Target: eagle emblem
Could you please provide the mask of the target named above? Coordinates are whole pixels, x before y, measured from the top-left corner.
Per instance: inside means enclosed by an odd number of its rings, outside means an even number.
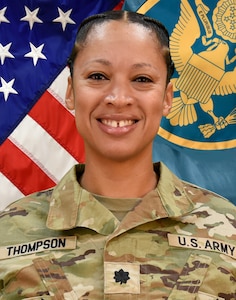
[[[219,0],[213,11],[211,21],[208,16],[209,8],[204,4],[202,0],[195,0],[196,10],[194,11],[187,0],[181,0],[180,7],[180,13],[178,21],[173,30],[170,37],[170,49],[172,58],[179,77],[172,79],[175,95],[173,102],[172,108],[167,118],[172,126],[187,126],[194,123],[198,120],[198,114],[197,109],[209,115],[211,122],[197,126],[205,139],[210,138],[217,130],[221,130],[231,124],[236,124],[236,106],[224,116],[214,111],[215,103],[212,97],[213,95],[224,96],[236,93],[236,69],[235,65],[236,57],[236,50],[234,47],[234,53],[229,55],[230,48],[229,43],[235,43],[236,39],[236,0]],[[201,51],[197,53],[193,52],[195,43],[200,44]]]

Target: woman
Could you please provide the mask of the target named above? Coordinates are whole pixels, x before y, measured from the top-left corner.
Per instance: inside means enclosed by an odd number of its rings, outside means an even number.
[[[152,145],[162,117],[167,115],[170,110],[172,99],[172,86],[170,79],[173,69],[168,46],[168,32],[159,22],[133,12],[115,11],[90,17],[81,24],[69,63],[71,72],[66,95],[66,104],[69,109],[75,109],[76,125],[85,142],[86,164],[76,166],[68,172],[54,189],[31,195],[11,205],[1,216],[0,227],[3,234],[7,229],[12,235],[2,238],[0,252],[0,272],[1,286],[0,299],[122,299],[213,299],[236,299],[236,273],[235,266],[236,250],[235,208],[232,204],[220,197],[180,180],[161,163],[152,164]]]

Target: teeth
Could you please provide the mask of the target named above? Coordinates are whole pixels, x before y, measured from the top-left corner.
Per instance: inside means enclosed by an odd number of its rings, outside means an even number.
[[[132,125],[134,122],[131,120],[122,120],[120,121],[119,122],[119,127],[122,127]]]
[[[110,120],[102,119],[101,122],[106,125],[112,127],[116,128],[117,127],[122,127],[131,125],[135,122],[132,120],[119,120],[121,121]]]

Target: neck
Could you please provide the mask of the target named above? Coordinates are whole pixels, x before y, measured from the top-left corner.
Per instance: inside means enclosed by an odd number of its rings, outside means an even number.
[[[137,163],[137,159],[134,164],[130,161],[120,162],[109,162],[105,161],[88,159],[86,164],[85,171],[80,181],[81,186],[92,193],[109,197],[116,198],[138,198],[142,197],[150,191],[156,187],[158,179],[156,174],[153,169],[152,159],[150,158]]]

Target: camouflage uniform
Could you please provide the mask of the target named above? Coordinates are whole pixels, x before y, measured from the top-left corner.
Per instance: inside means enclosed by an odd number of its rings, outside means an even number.
[[[135,208],[127,214],[121,222],[105,207],[88,192],[80,187],[76,178],[83,172],[84,166],[78,165],[71,169],[54,189],[31,195],[10,205],[0,216],[0,230],[1,234],[0,249],[0,299],[107,299],[167,299],[171,300],[212,299],[236,299],[236,209],[234,205],[219,196],[179,180],[162,164],[155,164],[155,171],[161,174],[157,188],[143,197]]]

